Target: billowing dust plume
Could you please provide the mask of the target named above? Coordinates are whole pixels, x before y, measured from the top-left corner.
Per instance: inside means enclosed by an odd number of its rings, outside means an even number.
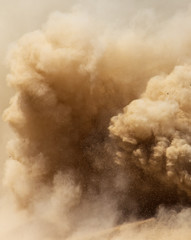
[[[174,238],[184,232],[186,240],[190,234],[189,227],[191,196],[191,57],[190,49],[191,41],[190,8],[158,23],[150,11],[144,11],[129,21],[128,25],[119,28],[114,24],[108,25],[76,8],[72,13],[53,13],[47,23],[39,30],[23,36],[9,53],[10,72],[8,79],[9,84],[16,90],[9,107],[4,114],[4,118],[11,125],[15,132],[15,138],[8,143],[8,150],[10,157],[6,164],[4,183],[8,197],[2,200],[2,206],[9,206],[2,210],[2,216],[6,221],[1,220],[3,226],[2,239],[36,240],[84,239],[87,234],[94,234],[119,224],[137,219],[145,219],[157,215],[155,222],[149,227],[138,229],[138,234],[131,228],[111,239],[145,239],[153,234],[156,239]],[[172,233],[166,234],[170,228]]]

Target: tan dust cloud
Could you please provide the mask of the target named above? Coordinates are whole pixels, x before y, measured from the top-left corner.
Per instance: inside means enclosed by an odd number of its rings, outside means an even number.
[[[101,239],[177,239],[184,234],[184,239],[188,239],[191,233],[189,229],[191,194],[191,151],[190,124],[191,106],[190,102],[191,84],[190,50],[191,42],[190,8],[158,21],[153,11],[143,10],[131,17],[127,25],[123,22],[118,25],[108,24],[102,16],[98,19],[92,14],[88,14],[78,6],[69,13],[57,12],[51,15],[48,21],[41,29],[25,35],[12,48],[9,54],[9,73],[7,79],[16,92],[3,116],[15,131],[15,138],[8,143],[8,151],[10,158],[6,162],[3,184],[5,193],[1,200],[2,206],[0,221],[2,228],[0,235],[2,239],[18,240]],[[121,229],[108,230],[119,224],[155,217],[147,222],[124,225]]]

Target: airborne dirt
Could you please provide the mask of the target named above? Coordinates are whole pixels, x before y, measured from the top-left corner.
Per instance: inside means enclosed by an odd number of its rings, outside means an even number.
[[[119,24],[108,24],[103,18],[99,19],[76,6],[71,12],[65,13],[56,12],[50,16],[48,21],[41,29],[25,35],[11,48],[9,55],[9,73],[7,79],[9,83],[15,90],[15,94],[3,116],[17,134],[8,144],[9,160],[6,161],[5,172],[3,181],[6,192],[2,198],[1,222],[4,227],[0,235],[2,239],[37,240],[84,239],[92,235],[96,239],[173,239],[180,239],[183,233],[184,239],[189,239],[190,234],[191,174],[191,58],[190,50],[191,42],[191,7],[181,10],[174,14],[167,14],[158,19],[153,10],[140,10],[127,21]],[[122,223],[123,226],[108,230]]]

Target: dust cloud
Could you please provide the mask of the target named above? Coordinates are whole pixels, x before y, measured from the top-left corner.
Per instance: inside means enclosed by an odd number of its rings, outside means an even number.
[[[8,156],[3,172],[0,213],[1,239],[13,240],[35,240],[121,239],[177,239],[190,237],[191,201],[191,75],[191,24],[191,7],[187,1],[169,1],[169,7],[162,1],[157,3],[153,1],[98,1],[95,5],[93,1],[78,1],[67,10],[57,11],[51,14],[46,22],[40,29],[24,35],[16,43],[11,46],[7,57],[9,71],[6,82],[14,89],[14,95],[11,99],[9,107],[3,112],[3,118],[13,129],[14,133],[7,145]],[[52,6],[49,0],[48,6]]]

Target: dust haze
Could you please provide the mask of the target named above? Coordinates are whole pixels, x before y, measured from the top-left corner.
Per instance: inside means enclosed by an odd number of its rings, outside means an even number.
[[[191,6],[188,1],[99,1],[47,1],[21,1],[1,1],[1,27],[3,35],[1,42],[1,93],[2,99],[0,108],[4,122],[1,122],[1,157],[0,238],[10,240],[58,240],[111,239],[115,240],[134,239],[190,239],[191,199],[191,49]],[[12,91],[5,86],[6,80]]]

